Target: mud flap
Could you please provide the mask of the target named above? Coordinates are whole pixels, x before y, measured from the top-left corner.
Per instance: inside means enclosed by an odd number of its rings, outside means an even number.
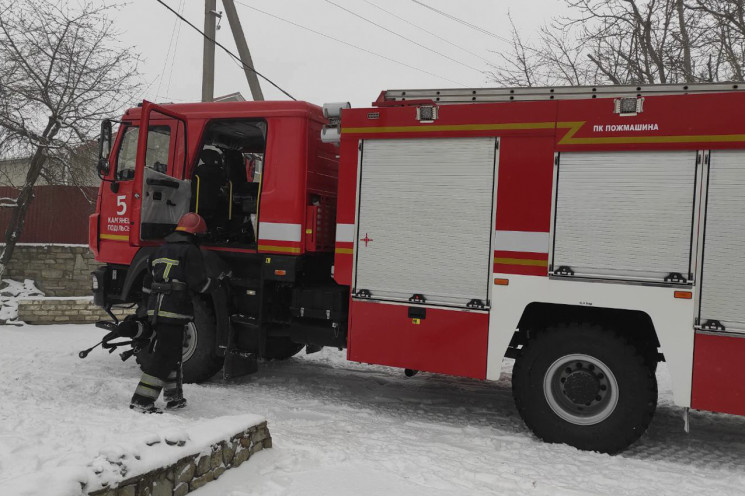
[[[227,318],[227,336],[223,369],[223,379],[228,380],[257,372],[258,366],[257,354],[237,350],[235,328],[231,318]]]
[[[251,353],[241,352],[237,350],[230,350],[225,356],[223,371],[223,379],[228,380],[254,373],[258,371],[258,367],[257,354]]]
[[[219,356],[225,356],[228,352],[232,338],[231,334],[228,305],[228,295],[225,287],[221,287],[212,292],[212,298],[215,310],[216,320],[216,346],[215,353]]]

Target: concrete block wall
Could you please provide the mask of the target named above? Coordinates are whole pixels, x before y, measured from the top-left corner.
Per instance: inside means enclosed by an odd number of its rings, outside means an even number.
[[[35,281],[37,287],[47,296],[91,296],[91,280],[90,273],[102,264],[95,261],[88,247],[83,245],[21,245],[16,246],[13,257],[3,276],[5,278],[21,281],[25,279],[31,279]]]
[[[228,440],[212,445],[210,451],[184,457],[174,464],[153,470],[144,474],[134,476],[124,480],[115,487],[106,487],[86,494],[90,496],[182,496],[201,487],[210,482],[217,479],[228,469],[239,466],[257,452],[272,447],[272,440],[265,421],[234,435]]]

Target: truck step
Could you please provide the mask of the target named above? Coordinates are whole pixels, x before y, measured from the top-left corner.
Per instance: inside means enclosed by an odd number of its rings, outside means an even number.
[[[257,319],[253,317],[240,314],[235,314],[230,317],[231,323],[237,325],[244,327],[249,327],[257,329],[259,328],[259,323]]]

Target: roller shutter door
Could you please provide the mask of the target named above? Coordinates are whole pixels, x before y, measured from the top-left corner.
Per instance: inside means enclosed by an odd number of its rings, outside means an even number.
[[[496,150],[496,138],[444,138],[440,139],[416,139],[368,140],[363,142],[360,180],[355,291],[368,290],[374,299],[407,301],[414,294],[422,294],[428,303],[464,306],[474,298],[486,303],[491,269],[491,246]]]
[[[671,273],[680,273],[685,279],[690,280],[690,256],[697,153],[689,151],[673,152],[601,152],[561,153],[558,175],[554,247],[552,262],[554,273],[562,266],[570,267],[576,276],[601,277],[661,281]]]
[[[701,323],[716,319],[729,330],[745,331],[745,151],[713,151],[711,155],[704,244],[704,257],[702,271],[701,300]]]

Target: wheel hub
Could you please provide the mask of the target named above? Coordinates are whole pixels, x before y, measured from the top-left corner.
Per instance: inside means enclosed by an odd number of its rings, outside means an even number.
[[[618,401],[618,386],[615,377],[610,369],[600,360],[589,355],[581,354],[573,354],[558,358],[547,370],[544,377],[544,395],[549,406],[560,418],[577,425],[592,425],[603,421],[612,414]]]
[[[600,382],[593,374],[585,370],[579,370],[568,374],[563,385],[563,392],[571,401],[577,404],[588,404],[594,401],[600,391]]]

